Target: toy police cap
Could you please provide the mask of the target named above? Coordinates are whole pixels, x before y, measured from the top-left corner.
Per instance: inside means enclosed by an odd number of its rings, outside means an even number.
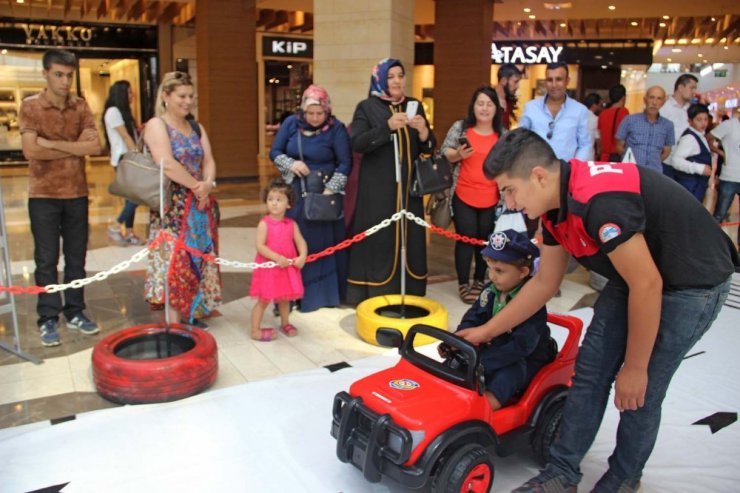
[[[539,249],[530,240],[526,234],[518,232],[512,229],[503,231],[495,232],[490,236],[488,244],[482,249],[481,254],[486,257],[507,262],[515,261],[521,259],[533,259],[539,256]]]

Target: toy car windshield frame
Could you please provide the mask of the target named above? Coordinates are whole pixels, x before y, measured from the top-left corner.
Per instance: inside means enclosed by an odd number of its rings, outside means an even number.
[[[483,374],[479,359],[479,353],[477,347],[461,337],[437,328],[421,324],[417,324],[411,327],[399,350],[402,357],[414,365],[432,374],[437,377],[461,387],[480,392],[483,387],[479,384]],[[462,369],[453,368],[442,362],[437,361],[416,351],[414,347],[414,340],[417,334],[429,336],[447,344],[460,353],[467,363]]]

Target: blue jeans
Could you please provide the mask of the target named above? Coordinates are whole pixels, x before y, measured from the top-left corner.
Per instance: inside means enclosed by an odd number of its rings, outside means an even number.
[[[125,224],[126,229],[132,229],[134,224],[135,215],[137,204],[128,200],[126,200],[123,208],[119,216],[116,221],[119,224]]]
[[[717,200],[714,213],[714,217],[717,222],[721,222],[729,209],[736,195],[740,195],[740,182],[733,182],[720,180],[719,183]]]
[[[648,383],[644,406],[636,411],[621,412],[615,448],[609,460],[609,469],[596,485],[596,492],[616,492],[622,483],[634,484],[639,479],[656,442],[661,416],[661,406],[671,379],[686,354],[709,328],[719,312],[729,292],[730,279],[710,289],[688,289],[663,292],[659,331],[648,367]],[[610,282],[604,288],[594,308],[594,316],[577,356],[575,373],[565,406],[558,439],[551,448],[551,460],[539,477],[544,480],[560,475],[575,485],[581,481],[580,462],[591,446],[602,421],[614,380],[623,363],[626,346],[628,293],[627,289]]]

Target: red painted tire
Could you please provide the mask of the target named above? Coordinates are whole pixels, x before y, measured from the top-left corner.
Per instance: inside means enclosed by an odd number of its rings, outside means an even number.
[[[193,395],[211,386],[216,380],[218,369],[218,362],[216,341],[211,334],[201,329],[171,323],[169,334],[169,338],[188,348],[173,356],[144,359],[125,358],[120,355],[128,347],[141,341],[165,337],[165,329],[159,324],[146,324],[127,328],[106,337],[95,345],[92,355],[93,379],[97,390],[105,398],[111,401],[124,404],[151,403],[172,401]]]

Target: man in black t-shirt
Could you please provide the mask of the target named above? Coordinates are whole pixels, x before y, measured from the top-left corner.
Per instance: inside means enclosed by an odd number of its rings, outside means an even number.
[[[483,164],[486,177],[497,180],[508,207],[542,219],[544,235],[539,272],[503,310],[485,324],[456,333],[475,344],[488,341],[527,319],[556,293],[565,273],[569,253],[585,266],[609,279],[595,306],[593,318],[580,349],[557,440],[550,450],[551,460],[541,473],[514,491],[518,493],[574,492],[582,477],[579,465],[592,443],[603,417],[613,382],[615,386],[614,404],[621,412],[615,450],[609,460],[609,468],[592,491],[629,493],[638,489],[643,468],[652,451],[660,423],[661,405],[672,377],[686,353],[710,327],[729,293],[731,275],[738,267],[737,251],[709,214],[684,188],[656,171],[630,164],[559,161],[546,141],[528,129],[518,129],[499,140]]]

